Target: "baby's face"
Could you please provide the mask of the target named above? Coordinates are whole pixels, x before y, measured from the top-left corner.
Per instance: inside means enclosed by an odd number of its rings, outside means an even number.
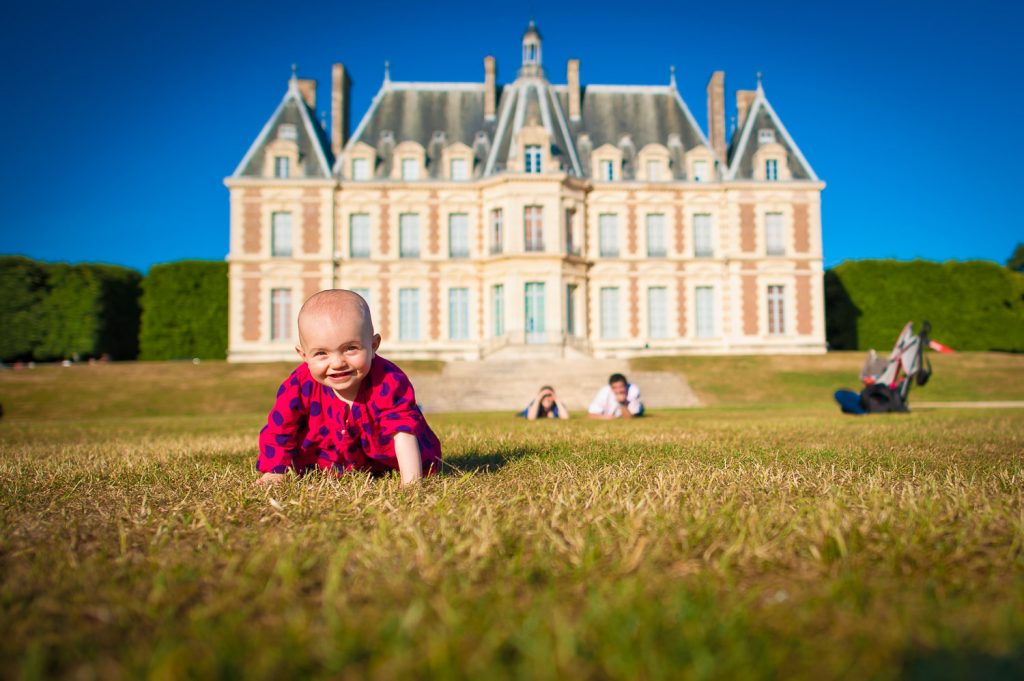
[[[301,344],[297,349],[309,368],[313,378],[320,383],[335,390],[344,399],[350,401],[354,400],[361,384],[368,374],[381,337],[372,333],[372,327],[358,314],[350,310],[341,312],[335,311],[312,314],[301,320],[300,328]]]

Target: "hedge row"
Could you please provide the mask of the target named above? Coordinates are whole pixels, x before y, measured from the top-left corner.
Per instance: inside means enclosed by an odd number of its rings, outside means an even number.
[[[227,347],[228,289],[226,262],[184,261],[154,266],[145,280],[136,270],[108,265],[77,265],[43,263],[16,256],[3,256],[0,265],[0,361],[103,357],[115,359],[225,358]],[[930,320],[935,338],[955,349],[1024,351],[1024,275],[990,262],[953,262],[864,260],[845,262],[825,273],[826,333],[831,349],[888,349],[904,322]]]
[[[958,350],[969,351],[998,350],[1018,352],[1024,351],[1024,275],[987,261],[951,262],[873,260],[848,261],[825,273],[826,329],[830,347],[834,349],[889,349],[905,322],[912,320],[918,325],[926,319],[932,323],[934,339]]]
[[[0,256],[0,357],[1,361],[80,359],[107,357],[114,359],[134,359],[139,356],[141,304],[148,304],[147,314],[168,329],[188,329],[174,337],[175,349],[156,343],[150,358],[190,357],[223,358],[226,353],[227,315],[227,265],[219,262],[186,262],[154,267],[144,283],[142,275],[133,269],[108,265],[45,263],[18,256]],[[180,292],[169,295],[162,292],[176,287]],[[167,280],[189,283],[167,286]],[[170,277],[163,275],[164,268],[173,271]]]
[[[182,261],[153,266],[143,283],[141,345],[140,359],[152,360],[186,358],[223,359],[227,352],[228,280],[227,263],[208,261]]]

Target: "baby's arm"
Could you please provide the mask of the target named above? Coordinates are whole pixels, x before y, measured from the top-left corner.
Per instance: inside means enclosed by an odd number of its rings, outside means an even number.
[[[302,399],[302,386],[295,372],[284,381],[279,391],[274,406],[269,413],[266,426],[259,433],[259,453],[256,466],[261,475],[256,482],[257,485],[268,485],[285,479],[285,473],[292,465],[293,457],[300,437],[299,428],[309,413]]]
[[[394,435],[394,448],[399,467],[402,486],[409,486],[419,482],[423,475],[420,447],[415,436],[409,433],[399,432]]]

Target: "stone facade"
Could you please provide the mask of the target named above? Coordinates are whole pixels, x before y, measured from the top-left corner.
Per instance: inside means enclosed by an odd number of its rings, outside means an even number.
[[[230,361],[294,359],[295,317],[303,300],[318,289],[352,288],[366,295],[389,357],[463,359],[538,354],[607,357],[691,353],[816,353],[825,351],[820,195],[824,187],[784,128],[761,89],[742,93],[743,112],[730,143],[725,143],[723,74],[715,72],[708,86],[711,139],[695,124],[672,79],[668,86],[580,85],[579,61],[569,60],[566,86],[548,83],[540,61],[540,33],[531,25],[523,38],[523,64],[514,83],[496,85],[494,59],[487,57],[483,83],[396,83],[387,78],[355,132],[347,135],[348,77],[341,65],[333,67],[332,140],[315,120],[315,84],[292,77],[283,101],[226,184],[230,191]]]

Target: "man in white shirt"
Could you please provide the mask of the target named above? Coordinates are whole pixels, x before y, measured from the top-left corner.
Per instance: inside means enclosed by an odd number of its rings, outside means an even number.
[[[610,376],[608,385],[600,389],[587,410],[590,418],[601,419],[630,418],[643,415],[644,408],[640,395],[640,390],[636,385],[630,384],[622,374],[617,373]]]

